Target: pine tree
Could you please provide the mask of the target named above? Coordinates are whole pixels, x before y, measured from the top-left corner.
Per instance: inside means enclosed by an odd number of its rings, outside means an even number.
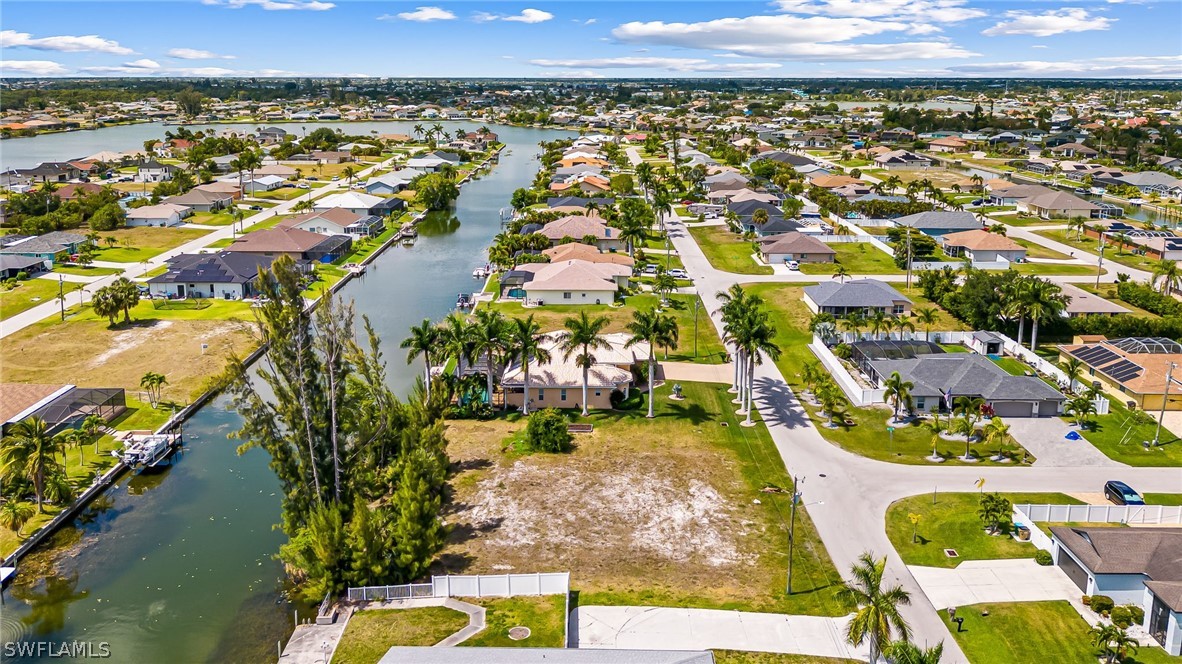
[[[431,489],[430,479],[424,471],[424,464],[416,463],[414,458],[426,456],[415,451],[403,466],[398,487],[393,497],[394,519],[391,530],[394,542],[391,552],[396,575],[403,581],[413,580],[425,573],[434,555],[444,546],[445,533],[439,519],[441,497]]]

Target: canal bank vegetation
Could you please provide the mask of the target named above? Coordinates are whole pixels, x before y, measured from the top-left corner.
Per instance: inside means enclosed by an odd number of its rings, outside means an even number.
[[[257,447],[266,452],[283,488],[281,527],[290,540],[278,551],[301,596],[314,601],[341,592],[348,586],[402,583],[421,577],[442,547],[445,534],[439,515],[448,464],[443,426],[444,394],[430,400],[418,389],[405,404],[387,388],[379,338],[364,318],[364,338],[357,338],[353,309],[327,295],[314,313],[306,311],[300,274],[291,259],[283,257],[261,276],[260,287],[265,303],[258,310],[257,333],[270,347],[252,381],[242,360],[232,359],[230,393],[244,423],[234,437],[241,441],[240,452]]]

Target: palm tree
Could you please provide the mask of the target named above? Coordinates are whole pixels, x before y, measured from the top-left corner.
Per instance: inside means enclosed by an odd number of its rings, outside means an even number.
[[[1089,416],[1096,412],[1094,401],[1084,396],[1079,396],[1069,400],[1065,408],[1065,412],[1072,416],[1078,426],[1084,429],[1087,425]]]
[[[1084,363],[1076,357],[1070,357],[1065,361],[1060,363],[1060,367],[1064,372],[1068,380],[1068,391],[1075,392],[1075,384],[1084,367]]]
[[[723,324],[723,341],[731,346],[734,350],[734,384],[732,390],[738,394],[735,403],[741,403],[745,381],[740,378],[745,375],[743,368],[744,359],[742,350],[735,341],[735,332],[740,318],[745,315],[746,309],[751,306],[751,300],[757,298],[746,293],[740,285],[734,284],[726,291],[720,291],[715,295],[722,303],[720,310],[721,317]]]
[[[654,292],[658,295],[662,304],[666,304],[668,294],[677,288],[676,279],[663,270],[660,270],[654,279],[652,287]]]
[[[545,339],[538,324],[534,319],[534,314],[530,314],[527,318],[514,318],[508,330],[508,337],[510,353],[518,358],[522,366],[524,377],[524,391],[522,407],[522,415],[529,415],[529,396],[530,380],[529,367],[532,362],[542,364],[550,362],[551,356],[547,348],[541,346]]]
[[[841,409],[849,403],[847,399],[840,389],[832,380],[828,380],[818,387],[815,395],[821,406],[822,413],[826,416],[828,420],[827,424],[829,428],[835,428],[834,419],[837,415],[841,414]]]
[[[844,279],[850,276],[848,271],[844,266],[839,264],[836,269],[834,273],[834,277],[839,279],[839,282],[844,284]]]
[[[589,413],[587,399],[590,369],[596,362],[593,351],[610,349],[610,344],[602,337],[603,332],[610,323],[610,319],[605,316],[590,317],[586,311],[580,311],[579,316],[568,318],[564,321],[565,331],[559,333],[557,340],[566,360],[575,354],[575,365],[582,369],[583,378],[582,385],[582,416],[586,417]]]
[[[941,459],[938,452],[938,444],[940,440],[940,434],[947,429],[945,423],[940,420],[939,412],[933,414],[933,419],[929,422],[925,422],[922,426],[930,435],[930,440],[932,447],[932,454],[930,459]]]
[[[429,319],[425,319],[417,326],[412,326],[408,337],[401,342],[400,347],[408,350],[407,364],[412,363],[418,356],[422,355],[425,363],[425,375],[426,395],[429,400],[431,393],[432,373],[432,361],[436,347],[439,341],[439,329],[434,326]]]
[[[49,435],[47,423],[39,417],[32,416],[11,426],[9,434],[3,438],[0,454],[0,475],[8,481],[23,479],[32,482],[36,500],[38,513],[42,513],[47,479],[61,470],[57,457],[61,448],[61,440]]]
[[[92,414],[86,417],[81,423],[80,428],[95,445],[95,454],[99,454],[99,442],[103,429],[106,424],[105,420],[100,415]]]
[[[1001,315],[1004,319],[1011,320],[1017,319],[1018,323],[1017,344],[1023,344],[1025,320],[1029,312],[1030,289],[1033,279],[1020,275],[1005,286],[1001,293]]]
[[[438,341],[448,355],[454,356],[457,360],[456,376],[464,376],[464,362],[471,360],[472,352],[471,326],[465,317],[457,312],[452,312],[440,325]]]
[[[659,344],[667,346],[677,342],[675,338],[678,327],[676,321],[672,316],[660,313],[654,309],[649,310],[638,310],[633,312],[633,320],[625,326],[632,335],[625,344],[627,348],[642,343],[649,343],[648,364],[648,418],[654,418],[654,385],[655,363],[655,347]]]
[[[749,308],[740,320],[736,330],[735,339],[737,345],[741,348],[746,359],[746,385],[745,389],[746,403],[740,410],[746,414],[745,426],[752,426],[754,374],[754,366],[761,363],[764,356],[774,360],[778,359],[781,353],[779,346],[774,342],[775,330],[771,324],[769,315],[762,307],[762,300],[756,299],[751,301]]]
[[[893,403],[893,411],[892,422],[899,422],[899,410],[901,405],[906,405],[910,410],[911,398],[911,390],[914,389],[914,383],[904,380],[897,371],[891,374],[883,383],[885,389],[884,394],[884,399]]]
[[[966,436],[966,449],[964,459],[969,459],[970,444],[976,431],[976,425],[981,415],[981,410],[986,401],[981,397],[959,396],[955,398],[953,412],[960,414],[960,419],[951,422],[950,429],[953,433],[962,434]]]
[[[989,423],[984,427],[984,442],[991,447],[997,445],[997,456],[1000,457],[1001,453],[1001,448],[1010,440],[1010,425],[1004,423],[1001,417],[993,417]]]
[[[422,124],[415,124],[413,128],[413,133],[421,140],[424,134],[424,128]]]
[[[904,332],[915,332],[915,324],[911,321],[909,317],[899,316],[892,315],[889,320],[890,325],[899,335],[900,340],[902,340]]]
[[[472,352],[474,356],[484,355],[486,360],[487,400],[492,405],[494,389],[494,377],[497,367],[497,359],[507,348],[508,320],[501,312],[490,309],[479,309],[475,315],[475,322],[471,329]]]
[[[1111,664],[1124,659],[1130,650],[1135,654],[1139,648],[1136,640],[1129,636],[1125,630],[1113,624],[1098,624],[1091,629],[1090,633],[1093,637],[1093,643],[1105,657],[1106,662]]]
[[[19,533],[22,528],[36,513],[34,506],[26,502],[20,501],[13,499],[7,499],[0,506],[0,526],[15,532]]]
[[[146,392],[152,408],[157,408],[161,398],[161,393],[163,385],[167,384],[167,380],[165,376],[161,374],[153,372],[148,372],[141,378],[140,385]]]
[[[342,174],[346,177],[347,181],[347,186],[351,188],[354,176],[356,175],[356,171],[353,166],[347,166],[342,170]]]
[[[892,632],[897,632],[903,641],[910,639],[910,629],[898,608],[911,604],[910,593],[898,585],[883,588],[883,579],[887,558],[876,559],[868,552],[864,552],[851,569],[853,578],[837,590],[836,596],[838,600],[858,607],[847,628],[847,639],[854,647],[869,642],[870,653],[869,662],[877,662],[882,649],[891,643]]]
[[[876,339],[884,331],[888,333],[890,328],[887,314],[883,310],[879,309],[874,311],[871,315],[866,318],[872,333]]]
[[[866,324],[866,320],[860,312],[852,312],[840,321],[841,326],[845,331],[854,333],[855,341],[860,335],[861,330]]]
[[[943,650],[943,641],[939,642],[934,647],[924,649],[908,641],[900,640],[892,643],[884,648],[884,655],[894,664],[939,664]]]
[[[1042,279],[1033,279],[1028,294],[1028,314],[1032,321],[1032,330],[1030,346],[1030,351],[1036,351],[1038,332],[1040,322],[1059,319],[1066,307],[1067,298],[1061,294],[1061,286]]]
[[[931,327],[937,323],[940,317],[939,310],[934,307],[916,307],[913,311],[916,320],[923,325],[925,334],[925,342],[929,340],[929,335]]]
[[[1168,295],[1172,292],[1182,275],[1176,262],[1171,260],[1159,260],[1154,262],[1153,266],[1151,283],[1156,283],[1160,282],[1161,291]]]

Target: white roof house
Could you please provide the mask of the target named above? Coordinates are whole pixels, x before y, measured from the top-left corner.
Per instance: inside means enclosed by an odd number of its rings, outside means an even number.
[[[188,216],[193,211],[189,207],[182,205],[167,203],[127,209],[126,226],[173,226],[180,225],[184,217]]]
[[[326,196],[315,201],[313,209],[317,211],[322,211],[334,208],[343,208],[359,214],[366,214],[384,200],[382,197],[351,191]]]

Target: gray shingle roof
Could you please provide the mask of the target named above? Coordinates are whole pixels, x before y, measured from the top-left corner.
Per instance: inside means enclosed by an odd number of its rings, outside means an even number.
[[[1159,595],[1164,601],[1179,600],[1182,604],[1182,590],[1179,586],[1182,581],[1182,530],[1174,528],[1068,527],[1051,527],[1052,535],[1093,573],[1124,574],[1145,574],[1155,586],[1163,592]],[[1178,604],[1171,604],[1173,610],[1182,610]]]
[[[896,302],[910,302],[910,300],[886,283],[871,279],[860,279],[841,283],[829,281],[805,288],[804,293],[820,307],[890,307]]]
[[[895,219],[894,223],[898,226],[907,226],[918,229],[981,229],[983,225],[972,212],[964,211],[926,211],[920,213],[909,215]]]
[[[1012,376],[981,354],[949,353],[934,355],[925,355],[910,359],[873,361],[870,366],[883,377],[897,371],[905,380],[914,383],[913,396],[935,397],[940,396],[944,390],[950,389],[953,396],[979,396],[992,401],[1064,400],[1063,395],[1037,377]]]

